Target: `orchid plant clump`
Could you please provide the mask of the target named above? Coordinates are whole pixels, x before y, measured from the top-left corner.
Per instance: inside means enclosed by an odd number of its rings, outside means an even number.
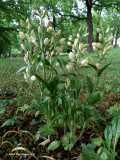
[[[58,129],[64,127],[62,141],[58,138],[56,142],[57,148],[62,144],[65,150],[71,150],[76,141],[81,138],[85,130],[90,117],[90,111],[93,105],[100,100],[100,93],[95,91],[100,77],[102,73],[109,65],[108,64],[101,68],[101,61],[112,47],[113,46],[108,44],[113,40],[113,36],[109,38],[105,45],[103,42],[104,40],[101,29],[99,29],[99,43],[93,43],[93,49],[97,54],[97,62],[95,62],[93,58],[89,57],[85,58],[87,50],[88,44],[83,44],[83,40],[88,36],[88,33],[84,34],[85,33],[85,29],[80,28],[76,36],[70,35],[69,40],[67,43],[72,49],[68,56],[67,60],[64,60],[60,54],[63,50],[65,42],[65,38],[60,38],[61,30],[56,31],[52,28],[51,24],[51,20],[45,21],[45,17],[48,11],[46,10],[41,11],[38,7],[34,6],[33,15],[34,16],[32,24],[27,17],[26,23],[21,20],[21,26],[27,28],[27,33],[20,32],[19,34],[22,41],[21,46],[22,50],[24,50],[25,54],[24,60],[25,60],[27,67],[22,69],[26,69],[24,76],[25,80],[29,83],[32,90],[32,94],[33,98],[32,103],[36,110],[35,116],[38,116],[40,114],[44,116],[43,118],[46,125],[40,126],[35,138],[38,140],[41,133],[45,135],[50,135],[54,134],[58,135]],[[87,97],[87,101],[79,97],[81,93],[82,87],[82,77],[81,73],[82,69],[86,69],[89,67],[95,69],[97,76],[95,84],[93,84],[92,80],[87,76],[87,84],[89,92]],[[108,30],[105,32],[108,34]],[[50,151],[52,149],[49,147]],[[79,133],[79,135],[76,134]]]

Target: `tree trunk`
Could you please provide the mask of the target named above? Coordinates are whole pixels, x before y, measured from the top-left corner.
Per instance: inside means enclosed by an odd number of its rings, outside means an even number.
[[[114,48],[118,47],[117,46],[118,34],[119,32],[117,30],[115,40]]]
[[[55,31],[56,25],[56,19],[54,13],[53,14],[53,27]]]
[[[112,34],[114,38],[115,35],[115,28],[114,27]],[[113,44],[114,39],[111,43],[112,46]]]
[[[93,53],[93,49],[92,45],[93,41],[93,29],[92,16],[92,10],[91,12],[92,6],[92,0],[86,0],[87,12],[87,30],[89,34],[88,37],[88,45],[89,43],[88,51],[89,53]]]
[[[97,26],[99,29],[100,21],[101,13],[98,11],[97,14]],[[96,30],[96,42],[99,42],[99,34]]]
[[[9,53],[9,59],[11,56],[11,46],[10,44]]]

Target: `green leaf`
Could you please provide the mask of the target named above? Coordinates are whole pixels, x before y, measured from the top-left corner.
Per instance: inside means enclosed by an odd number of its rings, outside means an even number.
[[[64,149],[67,150],[67,149],[70,150],[72,149],[77,140],[77,137],[74,135],[71,136],[71,133],[67,132],[62,138],[62,146],[64,146]]]
[[[40,133],[44,134],[46,136],[47,135],[51,135],[53,132],[54,131],[53,128],[50,127],[52,126],[44,125],[40,127],[39,132]]]
[[[87,84],[89,91],[89,93],[92,93],[94,89],[94,85],[92,81],[88,76],[87,79]]]
[[[97,93],[93,93],[90,95],[89,95],[88,99],[88,103],[89,105],[93,105],[100,100],[100,93],[98,91]]]
[[[35,113],[35,117],[37,117],[40,113],[40,111],[38,111]]]
[[[38,80],[38,81],[42,82],[43,86],[44,84],[48,90],[50,90],[50,86],[49,85],[46,81],[36,74],[35,75]]]
[[[50,64],[48,60],[46,58],[45,60],[45,64],[46,66],[50,66]]]
[[[107,146],[110,147],[111,146],[112,134],[112,128],[109,124],[105,129],[104,134]]]
[[[9,119],[5,121],[2,125],[2,127],[9,126],[9,125],[13,126],[14,125],[14,121],[11,119]]]
[[[33,100],[32,102],[34,106],[39,112],[44,113],[44,109],[40,103],[36,100]]]
[[[104,152],[99,156],[103,159],[101,160],[107,160],[108,158],[107,154]]]
[[[105,140],[97,138],[93,138],[92,141],[92,143],[96,145],[97,146],[102,146],[100,145],[105,142],[103,141]]]
[[[90,66],[97,71],[98,70],[96,66],[94,65],[89,63],[88,65]]]
[[[53,150],[57,149],[60,145],[60,141],[53,141],[53,143],[52,141],[48,147],[48,150]]]
[[[54,123],[56,120],[61,119],[62,115],[59,113],[57,113],[53,115],[51,119],[51,123]]]
[[[51,81],[49,83],[50,89],[51,94],[52,93],[56,92],[56,89],[59,82],[59,78],[60,77],[57,76],[53,77]]]
[[[15,73],[17,74],[22,71],[26,69],[28,67],[25,66],[21,68]]]
[[[84,116],[84,120],[87,122],[89,118],[90,110],[90,106],[88,105],[84,105],[84,113],[83,111]]]
[[[2,127],[9,126],[13,126],[14,124],[19,125],[22,123],[17,119],[19,117],[15,116],[11,119],[9,119],[5,121],[2,125]]]
[[[4,113],[5,112],[5,108],[0,108],[0,115]]]
[[[120,115],[119,114],[115,116],[112,121],[112,130],[114,138],[113,141],[113,149],[115,152],[115,150],[117,143],[118,140],[120,136]]]
[[[82,160],[103,160],[97,155],[99,154],[95,153],[94,148],[90,148],[88,145],[82,144]]]
[[[62,62],[58,57],[57,60],[60,65],[61,69],[63,69],[63,63]]]
[[[106,65],[101,69],[99,70],[97,76],[100,77],[103,72],[111,63],[110,63]]]

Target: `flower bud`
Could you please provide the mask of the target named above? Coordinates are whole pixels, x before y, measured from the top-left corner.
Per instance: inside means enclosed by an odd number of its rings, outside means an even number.
[[[55,43],[55,38],[53,36],[51,39],[51,45],[54,45]]]
[[[54,56],[55,53],[54,50],[51,52],[51,56]]]
[[[38,28],[38,33],[42,33],[40,25]]]
[[[68,66],[67,64],[66,67],[69,73],[74,71],[74,67],[73,63],[69,62]]]
[[[100,33],[101,33],[101,29],[99,28],[97,28],[97,32]]]
[[[39,23],[37,19],[35,18],[33,18],[33,19],[35,23]]]
[[[38,42],[37,44],[36,40],[32,40],[32,42],[37,48],[38,46]]]
[[[47,47],[48,46],[50,41],[48,38],[45,38],[44,43]]]
[[[86,48],[90,45],[88,44],[86,44],[85,43],[84,48]]]
[[[95,64],[98,70],[99,70],[101,66],[100,63],[97,63]]]
[[[23,20],[20,20],[20,23],[21,27],[25,28],[25,25]]]
[[[74,44],[76,48],[79,42],[79,40],[77,39],[75,39]]]
[[[102,49],[102,44],[100,43],[96,43],[96,45],[98,49]]]
[[[47,30],[47,32],[52,32],[53,30],[53,28],[52,27],[48,27]]]
[[[40,64],[41,68],[43,65],[43,63],[41,61]]]
[[[110,29],[109,30],[109,26],[106,31],[106,34],[108,34]]]
[[[28,51],[25,55],[25,56],[28,60],[29,56],[29,52]]]
[[[27,23],[29,23],[29,19],[27,17],[26,22]]]
[[[31,36],[35,35],[34,34],[34,30],[31,31]]]
[[[56,49],[58,54],[62,52],[64,47],[65,46],[60,46],[62,47],[57,47]]]
[[[93,58],[89,58],[89,59],[93,65],[94,62],[94,59]]]
[[[30,23],[28,23],[28,28],[30,31],[32,27]]]
[[[111,35],[108,39],[108,42],[112,43],[111,42],[113,41],[114,37],[112,36]]]
[[[86,49],[88,48],[84,48],[82,51],[83,56],[86,52],[88,50]]]
[[[71,42],[67,42],[68,45],[71,46],[72,46],[72,43]]]
[[[35,5],[32,7],[37,10],[40,9]]]
[[[23,40],[25,40],[25,34],[23,32],[19,32],[20,38]]]
[[[35,76],[31,76],[31,80],[34,81],[36,80],[36,77]]]
[[[79,43],[79,49],[81,52],[84,48],[84,46],[82,42],[80,45]]]
[[[25,50],[26,49],[24,44],[20,44],[22,49]]]
[[[94,45],[93,48],[94,53],[97,53],[98,51],[98,50]]]
[[[24,75],[24,79],[27,80],[28,80],[28,77],[25,73]]]
[[[113,48],[113,45],[109,45],[107,48],[108,52],[109,51]]]
[[[84,37],[88,37],[89,33],[86,33],[84,36]]]
[[[61,38],[63,39],[60,39],[59,43],[62,44],[66,43],[65,42],[65,38]]]
[[[42,16],[44,17],[47,13],[47,9],[46,8],[43,12],[42,10]]]
[[[72,35],[70,35],[69,40],[72,41]]]
[[[77,38],[80,38],[80,36],[78,32],[77,34]]]
[[[48,20],[46,24],[47,29],[49,26],[50,28],[51,21],[52,20]]]
[[[49,51],[46,52],[46,57],[44,57],[48,60],[50,56]]]
[[[99,34],[99,40],[102,41],[103,41],[104,38],[102,34]]]
[[[69,57],[72,61],[74,58],[74,53],[72,52],[69,53]]]
[[[61,30],[58,30],[57,35],[58,36],[62,35],[61,34]]]
[[[93,47],[97,47],[96,43],[97,44],[98,43],[94,42],[92,44]]]
[[[58,66],[60,65],[57,61],[56,66],[56,67],[60,67]]]
[[[88,64],[88,59],[84,59],[86,60],[82,60],[81,63],[82,66],[87,66]]]
[[[74,51],[76,48],[76,47],[73,43],[72,48]]]
[[[35,10],[32,10],[32,12],[33,14],[37,14]]]
[[[29,72],[29,68],[27,66],[26,70],[27,74]]]
[[[107,48],[104,48],[103,53],[101,54],[105,55],[107,52]]]
[[[37,40],[34,38],[36,37],[30,36],[29,41],[31,44],[33,40]]]

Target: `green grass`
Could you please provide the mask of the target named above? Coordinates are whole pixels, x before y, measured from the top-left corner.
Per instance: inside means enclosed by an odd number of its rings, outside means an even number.
[[[23,58],[18,58],[12,59],[6,58],[4,59],[0,59],[0,88],[4,89],[4,90],[9,88],[14,87],[16,88],[20,82],[21,79],[23,79],[23,75],[22,73],[18,74],[16,74],[19,69],[23,66],[25,65]]]
[[[3,68],[13,67],[17,67],[17,69],[20,65],[21,66],[25,65],[25,63],[23,59],[24,58],[12,58],[14,59],[8,58],[4,58],[6,59],[0,59],[0,66],[1,70]]]

